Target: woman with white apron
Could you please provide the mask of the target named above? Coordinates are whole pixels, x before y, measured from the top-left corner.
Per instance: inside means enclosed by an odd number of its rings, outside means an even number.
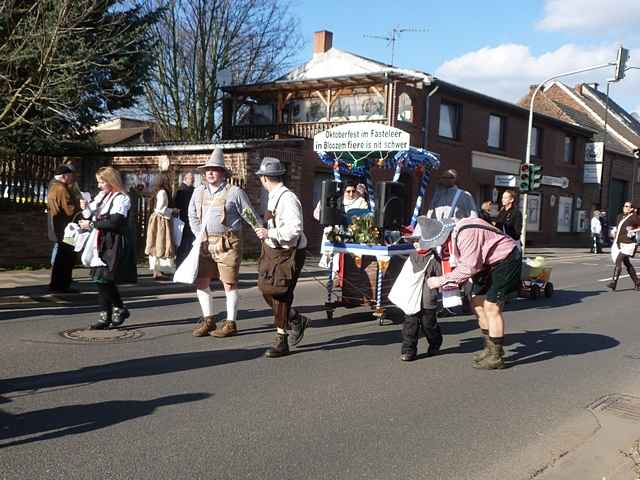
[[[635,212],[634,206],[631,201],[625,201],[623,208],[623,212],[618,217],[614,240],[611,249],[611,255],[615,265],[612,280],[607,286],[614,292],[617,287],[617,283],[622,270],[622,265],[624,264],[635,286],[635,290],[640,290],[640,282],[630,259],[635,256],[637,245],[635,236],[637,232],[640,232],[640,217]]]

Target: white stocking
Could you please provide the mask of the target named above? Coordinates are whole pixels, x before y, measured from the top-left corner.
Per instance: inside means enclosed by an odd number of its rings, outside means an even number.
[[[203,317],[212,316],[213,314],[213,300],[211,295],[212,293],[209,287],[205,289],[197,289],[196,291],[198,300],[200,304],[203,316]]]

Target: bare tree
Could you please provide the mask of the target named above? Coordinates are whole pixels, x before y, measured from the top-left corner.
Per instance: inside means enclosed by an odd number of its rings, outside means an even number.
[[[156,25],[157,45],[155,66],[152,79],[146,84],[146,102],[149,114],[159,122],[164,136],[193,141],[210,141],[218,135],[221,123],[221,96],[219,90],[219,71],[230,71],[234,83],[241,84],[270,80],[285,70],[302,43],[297,20],[290,14],[290,3],[282,0],[167,0],[162,18]]]
[[[149,29],[159,14],[155,11],[143,12],[140,2],[117,0],[0,0],[0,142],[18,149],[56,148],[66,142],[88,137],[91,127],[111,111],[132,106],[143,92],[142,86],[151,62],[149,51],[152,45]]]

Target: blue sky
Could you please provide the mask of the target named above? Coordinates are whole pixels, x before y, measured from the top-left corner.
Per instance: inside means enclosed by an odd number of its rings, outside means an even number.
[[[614,61],[618,45],[622,44],[631,51],[630,65],[640,66],[640,0],[502,0],[488,1],[454,0],[449,2],[392,0],[293,0],[293,12],[300,18],[302,34],[307,42],[298,59],[302,64],[311,57],[313,31],[325,29],[334,32],[333,46],[345,50],[388,63],[391,56],[391,49],[384,40],[364,38],[366,34],[387,36],[394,27],[423,29],[427,32],[401,34],[396,46],[394,62],[397,66],[422,70],[459,85],[510,101],[515,101],[526,94],[528,85],[538,83],[553,75],[585,67]],[[611,97],[628,110],[640,112],[640,70],[629,70],[624,80],[611,86]],[[571,86],[581,81],[604,83],[614,75],[611,68],[562,79]]]

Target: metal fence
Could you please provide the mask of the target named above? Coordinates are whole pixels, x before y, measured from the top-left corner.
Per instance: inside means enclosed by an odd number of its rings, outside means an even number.
[[[63,158],[40,155],[26,154],[19,154],[7,151],[0,151],[0,210],[7,210],[19,208],[44,208],[46,204],[48,185],[54,175],[55,168],[63,162]]]

